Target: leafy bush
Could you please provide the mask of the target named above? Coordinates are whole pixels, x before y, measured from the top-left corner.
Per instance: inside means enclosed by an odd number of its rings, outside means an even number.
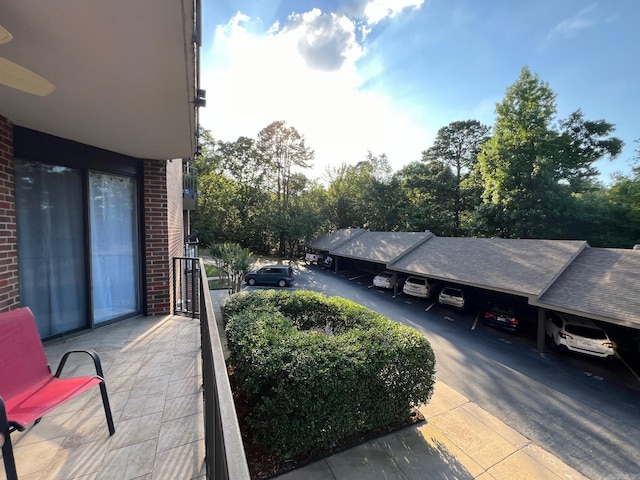
[[[229,297],[223,308],[232,363],[241,388],[250,395],[252,410],[247,419],[259,442],[269,449],[286,457],[330,450],[345,440],[358,434],[379,430],[406,420],[412,408],[429,401],[433,392],[435,368],[435,358],[428,340],[417,331],[388,319],[371,310],[348,300],[307,291],[259,290],[238,293]]]

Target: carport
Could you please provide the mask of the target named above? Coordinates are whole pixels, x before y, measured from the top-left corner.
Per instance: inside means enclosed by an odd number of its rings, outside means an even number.
[[[359,269],[372,273],[378,273],[387,268],[400,257],[414,250],[434,236],[431,232],[374,232],[364,231],[351,240],[331,249],[329,253],[334,259],[334,271],[338,272],[338,263],[347,259],[353,260]],[[398,294],[396,285],[394,289],[394,295]]]
[[[533,299],[530,303],[538,307],[542,313],[546,308],[588,318],[613,325],[636,329],[640,336],[640,296],[639,292],[640,264],[640,250],[610,249],[589,247],[582,249],[580,253],[562,273],[537,299]]]
[[[354,239],[367,231],[361,228],[348,228],[346,229],[342,229],[335,232],[326,234],[316,238],[307,243],[307,247],[323,254],[325,258],[342,245]],[[333,266],[334,272],[337,272],[337,261],[333,261]]]
[[[390,269],[423,276],[440,281],[518,296],[525,297],[530,304],[546,291],[588,244],[582,241],[514,239],[450,238],[434,236],[417,248],[388,265]],[[542,352],[545,347],[545,319],[544,310],[540,309],[538,314],[537,349]]]
[[[545,349],[545,332],[546,310],[552,310],[571,314],[618,326],[635,329],[640,336],[640,250],[593,248],[585,241],[567,240],[437,237],[430,232],[372,232],[362,229],[344,229],[321,237],[309,243],[310,247],[321,250],[334,257],[334,273],[340,269],[340,259],[350,261],[374,273],[387,269],[410,275],[418,275],[437,281],[520,297],[532,306],[537,307],[537,349],[542,353]]]

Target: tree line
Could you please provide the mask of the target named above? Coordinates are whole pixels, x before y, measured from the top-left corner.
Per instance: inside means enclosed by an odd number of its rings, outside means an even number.
[[[597,180],[599,173],[594,164],[602,158],[617,158],[624,143],[613,135],[614,125],[604,120],[587,120],[579,109],[564,119],[556,119],[556,95],[547,83],[524,66],[517,81],[508,88],[502,101],[496,105],[496,120],[493,126],[484,125],[476,120],[454,121],[439,130],[432,146],[422,152],[421,158],[394,172],[385,154],[377,155],[369,152],[363,160],[353,164],[344,164],[326,169],[326,184],[307,178],[302,171],[312,166],[314,152],[306,145],[304,136],[284,121],[273,122],[259,132],[257,139],[241,137],[231,142],[216,141],[210,131],[200,131],[201,154],[194,159],[199,173],[199,202],[192,222],[205,245],[231,242],[256,252],[295,256],[299,245],[321,234],[341,228],[360,227],[375,231],[430,231],[439,236],[464,236],[587,240],[591,246],[629,248],[640,241],[640,149],[636,149],[633,166],[630,175],[617,174],[609,186]]]

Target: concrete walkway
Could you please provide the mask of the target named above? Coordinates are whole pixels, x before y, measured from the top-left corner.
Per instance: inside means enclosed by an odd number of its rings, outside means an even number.
[[[435,479],[458,480],[474,479],[483,480],[574,480],[586,478],[562,462],[555,456],[533,444],[526,438],[443,383],[437,382],[431,402],[420,409],[427,421],[365,443],[277,477],[278,480],[410,480]]]

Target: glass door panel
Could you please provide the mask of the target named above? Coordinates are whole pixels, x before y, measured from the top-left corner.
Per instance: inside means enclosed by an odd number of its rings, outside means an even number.
[[[16,159],[15,167],[19,278],[21,305],[30,307],[34,314],[41,337],[45,338],[87,327],[85,257],[83,237],[82,176],[79,170]]]
[[[93,313],[95,324],[134,313],[140,311],[140,271],[136,183],[134,178],[96,172],[89,172],[89,203]]]

